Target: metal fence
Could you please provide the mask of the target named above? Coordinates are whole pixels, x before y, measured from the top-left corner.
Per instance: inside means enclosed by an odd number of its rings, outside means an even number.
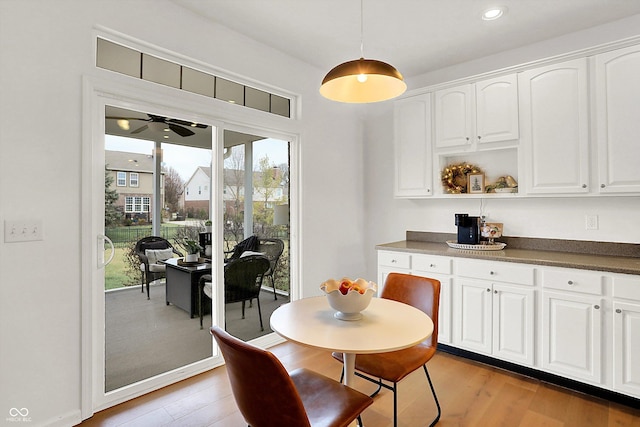
[[[151,226],[135,226],[131,227],[105,228],[105,234],[113,243],[115,247],[122,248],[127,247],[132,243],[136,242],[144,237],[153,235]],[[181,227],[161,227],[161,231],[160,235],[165,239],[171,241],[178,233]]]

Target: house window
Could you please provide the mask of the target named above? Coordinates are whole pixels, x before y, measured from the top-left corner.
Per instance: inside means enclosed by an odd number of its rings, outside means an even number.
[[[130,187],[138,187],[139,185],[139,174],[137,173],[130,173],[129,182]]]
[[[139,197],[127,196],[125,199],[125,212],[130,213],[136,213],[149,212],[150,204],[150,197]]]
[[[117,186],[123,187],[126,186],[126,172],[117,172]]]
[[[189,187],[187,187],[186,190],[186,195],[189,195]]]
[[[201,194],[202,193],[201,186],[198,186],[198,194]]]

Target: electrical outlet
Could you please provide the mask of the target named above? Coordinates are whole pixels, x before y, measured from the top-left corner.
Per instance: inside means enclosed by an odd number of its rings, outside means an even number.
[[[12,221],[5,220],[4,235],[4,239],[5,243],[19,242],[36,241],[43,240],[42,233],[42,220]]]
[[[585,215],[585,222],[586,230],[598,230],[599,226],[598,221],[598,215]]]

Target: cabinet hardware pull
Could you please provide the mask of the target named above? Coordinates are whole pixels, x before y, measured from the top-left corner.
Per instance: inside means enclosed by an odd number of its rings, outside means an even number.
[[[434,264],[430,264],[430,268],[433,268],[437,266]]]
[[[574,283],[574,282],[570,280],[567,282],[569,285],[573,285]]]
[[[622,310],[620,309],[616,309],[616,313],[622,313]]]
[[[587,188],[587,186],[588,185],[584,184],[583,183],[582,188]]]
[[[394,259],[391,260],[392,263],[396,263],[396,260]]]
[[[479,135],[477,137],[479,141],[481,138],[481,136]]]
[[[494,271],[490,271],[490,275],[495,275],[496,273]]]
[[[499,292],[496,290],[494,290],[494,294],[497,294]]]
[[[470,138],[468,137],[466,137],[466,139],[468,142]]]
[[[487,288],[486,292],[487,290],[487,292],[491,292],[490,288]]]
[[[605,188],[607,186],[605,184],[601,184],[600,186],[601,188]]]
[[[599,305],[595,305],[594,308],[596,309],[600,309],[600,306]]]

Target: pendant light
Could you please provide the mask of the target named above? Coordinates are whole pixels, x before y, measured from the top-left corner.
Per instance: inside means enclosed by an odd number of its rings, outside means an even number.
[[[346,62],[334,67],[325,77],[320,88],[321,95],[331,100],[348,103],[369,103],[382,101],[394,98],[405,92],[406,85],[400,72],[389,64],[377,60],[365,59],[363,53],[363,0],[361,0],[361,55],[360,59]]]

